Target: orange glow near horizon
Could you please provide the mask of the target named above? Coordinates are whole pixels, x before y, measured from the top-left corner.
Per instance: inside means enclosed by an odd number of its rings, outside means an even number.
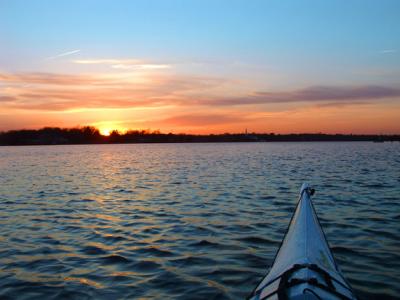
[[[127,129],[118,125],[119,124],[110,123],[106,123],[108,122],[102,123],[100,121],[99,125],[94,124],[93,126],[98,129],[101,135],[106,136],[110,136],[113,131],[117,131],[119,133],[126,133]]]
[[[45,127],[54,127],[69,128],[80,127],[89,125],[98,129],[103,136],[108,136],[115,130],[122,134],[129,130],[143,130],[154,131],[158,130],[163,133],[211,134],[234,133],[250,132],[286,134],[291,133],[364,134],[400,134],[400,124],[397,120],[400,112],[400,105],[395,104],[389,105],[370,105],[357,105],[345,107],[315,107],[295,108],[271,112],[256,112],[242,109],[240,113],[233,108],[220,108],[211,110],[206,108],[200,108],[194,112],[187,112],[172,108],[167,110],[159,109],[143,112],[144,111],[133,112],[129,110],[118,111],[113,109],[105,109],[102,113],[87,111],[68,113],[57,112],[56,114],[46,113],[16,112],[10,117],[5,116],[0,118],[0,131],[6,131],[16,129],[39,129]],[[106,118],[112,118],[113,121],[102,121]]]
[[[102,128],[104,129],[100,129],[100,134],[104,136],[109,136],[113,130],[108,128]]]
[[[123,134],[128,130],[146,130],[167,133],[212,134],[250,132],[261,133],[295,133],[400,134],[400,124],[397,119],[400,114],[400,89],[376,86],[313,86],[294,89],[264,89],[259,87],[260,92],[239,82],[223,78],[166,73],[162,74],[152,69],[135,73],[128,72],[124,73],[61,74],[53,73],[0,73],[0,82],[4,87],[0,96],[0,131],[28,128],[37,129],[48,126],[59,127],[71,127],[90,125],[98,128],[102,135],[109,136],[114,129]]]

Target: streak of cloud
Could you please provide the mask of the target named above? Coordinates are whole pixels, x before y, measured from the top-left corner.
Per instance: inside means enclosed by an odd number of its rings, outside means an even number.
[[[398,51],[394,49],[386,49],[381,51],[379,52],[383,54],[395,53]]]
[[[169,106],[225,107],[229,106],[279,104],[288,103],[300,103],[296,106],[311,104],[333,106],[372,103],[385,99],[395,99],[400,97],[400,88],[373,85],[355,86],[313,86],[291,91],[259,91],[244,95],[230,97],[221,95],[221,89],[228,92],[238,84],[221,78],[194,76],[181,76],[174,74],[163,75],[149,74],[137,76],[133,73],[122,72],[113,74],[83,74],[79,75],[44,73],[0,73],[0,82],[4,87],[0,92],[0,99],[2,106],[27,110],[32,109],[46,111],[59,111],[79,109],[152,107]],[[171,119],[170,122],[182,121],[185,119]],[[211,118],[207,117],[204,121],[210,122]],[[194,118],[198,120],[202,120],[200,116]]]
[[[150,75],[143,77],[136,77],[129,73],[101,75],[75,75],[44,73],[20,73],[14,74],[0,73],[0,82],[9,87],[0,91],[0,95],[8,107],[22,109],[31,109],[47,111],[58,111],[80,109],[105,108],[127,108],[174,105],[187,105],[191,102],[188,94],[195,92],[200,93],[207,89],[224,84],[225,81],[217,78],[181,76],[160,76]]]
[[[89,75],[78,75],[58,74],[50,73],[36,72],[34,73],[18,73],[12,74],[4,73],[0,73],[0,82],[6,82],[20,84],[30,84],[53,85],[75,85],[94,84],[103,82],[104,80],[95,76]]]
[[[364,86],[347,86],[343,87],[339,86],[313,86],[293,91],[271,92],[257,92],[248,96],[240,97],[225,98],[204,100],[202,104],[213,105],[240,105],[257,104],[280,103],[303,102],[323,102],[328,101],[353,102],[363,100],[374,100],[388,98],[400,97],[400,89],[396,88],[372,85],[368,85]]]
[[[62,57],[72,55],[77,53],[81,51],[80,49],[75,49],[77,50],[74,50],[66,52],[53,56],[45,58],[45,60],[51,60]]]
[[[117,69],[134,69],[149,70],[162,69],[166,69],[170,68],[170,65],[156,64],[143,64],[135,65],[119,64],[115,64],[117,65],[112,65],[112,68]]]
[[[362,101],[358,101],[354,103],[350,102],[330,102],[322,103],[318,103],[313,107],[324,108],[331,108],[329,107],[336,108],[341,108],[350,106],[355,105],[359,106],[363,105],[366,106],[371,104],[371,102]]]
[[[84,59],[80,60],[73,60],[72,62],[77,64],[92,65],[108,65],[112,68],[116,69],[131,70],[137,69],[141,70],[145,70],[166,69],[171,68],[171,65],[166,64],[162,64],[148,63],[144,61],[136,59]]]
[[[112,64],[110,65],[117,64],[139,64],[143,62],[141,60],[131,59],[122,60],[118,59],[83,59],[81,60],[72,60],[73,63],[80,64]]]

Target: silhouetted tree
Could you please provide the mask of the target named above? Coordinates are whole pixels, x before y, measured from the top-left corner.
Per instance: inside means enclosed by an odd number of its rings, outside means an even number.
[[[154,131],[146,130],[130,130],[123,134],[114,129],[109,136],[102,136],[97,128],[90,126],[85,127],[69,128],[46,127],[38,130],[12,130],[5,132],[0,132],[0,145],[33,145],[56,144],[83,144],[106,143],[170,143],[203,142],[254,142],[261,141],[265,142],[286,141],[375,141],[400,141],[400,135],[361,135],[325,134],[320,133],[314,134],[281,134],[267,133],[263,134],[249,133],[232,134],[231,133],[202,135],[162,133],[158,130]]]

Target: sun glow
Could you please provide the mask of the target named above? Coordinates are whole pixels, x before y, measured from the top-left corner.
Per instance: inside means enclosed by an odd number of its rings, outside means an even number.
[[[107,128],[103,128],[101,129],[100,130],[100,134],[104,136],[110,136],[110,135],[113,130],[114,129]]]
[[[94,127],[98,128],[99,131],[101,135],[105,136],[109,136],[114,132],[116,131],[117,132],[120,134],[124,134],[127,130],[128,129],[115,122],[102,122],[93,124]]]

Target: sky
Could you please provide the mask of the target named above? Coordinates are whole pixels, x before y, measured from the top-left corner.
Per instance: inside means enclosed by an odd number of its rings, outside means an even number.
[[[400,1],[340,0],[331,1],[233,0],[144,0],[120,1],[85,0],[51,1],[0,0],[0,131],[48,126],[67,127],[94,125],[106,134],[109,130],[146,129],[177,133],[215,133],[238,132],[313,133],[400,134]]]

